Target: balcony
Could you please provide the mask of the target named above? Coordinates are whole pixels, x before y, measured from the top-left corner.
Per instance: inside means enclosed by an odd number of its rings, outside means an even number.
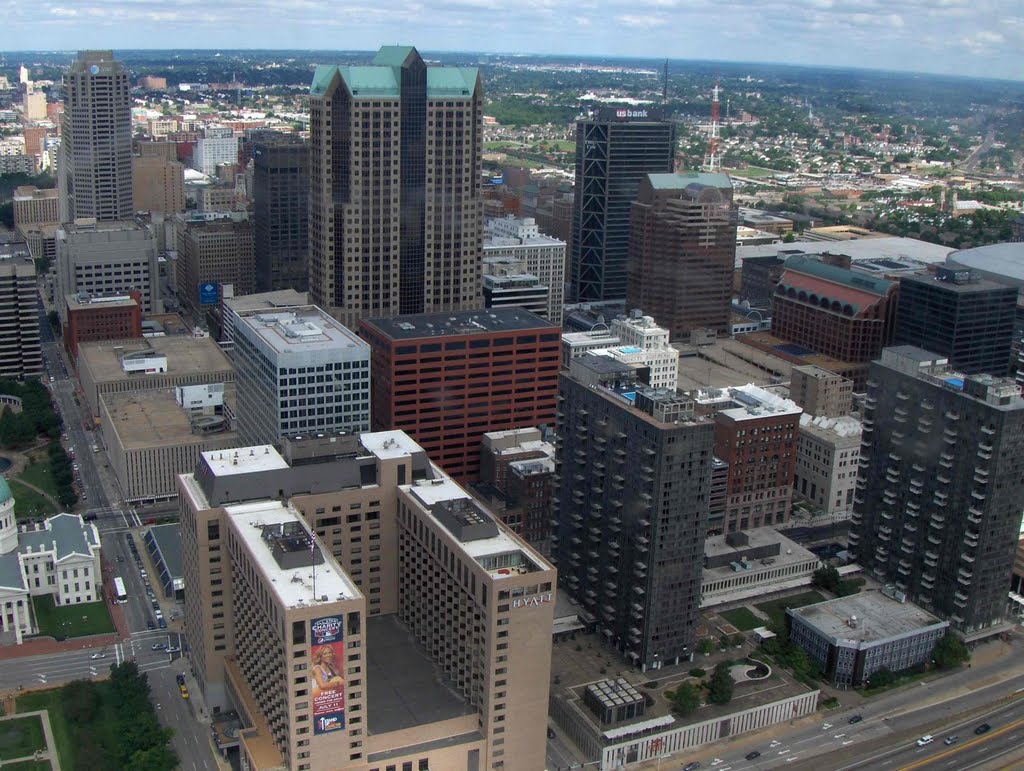
[[[975,562],[975,558],[966,552],[962,552],[960,558],[964,561],[972,564]]]

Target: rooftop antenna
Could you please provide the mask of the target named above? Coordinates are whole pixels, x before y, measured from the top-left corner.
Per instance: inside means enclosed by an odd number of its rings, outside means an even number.
[[[720,135],[720,88],[717,78],[712,91],[712,107],[711,122],[708,127],[708,147],[703,166],[703,170],[709,172],[721,172],[721,161],[718,151],[718,143]]]

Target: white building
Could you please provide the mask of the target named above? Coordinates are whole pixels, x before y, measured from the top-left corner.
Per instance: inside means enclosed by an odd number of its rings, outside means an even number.
[[[664,348],[644,349],[637,346],[618,346],[609,348],[599,348],[588,351],[592,354],[611,357],[623,363],[651,368],[649,385],[655,388],[676,390],[678,381],[678,367],[679,353],[676,349],[669,347]]]
[[[192,167],[206,175],[215,175],[218,165],[230,165],[238,163],[238,140],[231,127],[211,126],[205,129],[202,136],[198,138],[193,152]]]
[[[619,345],[620,339],[604,327],[585,332],[570,332],[562,334],[562,367],[568,369],[572,360],[592,351],[609,348]]]
[[[847,416],[835,418],[814,417],[805,413],[801,417],[796,465],[794,475],[794,494],[830,514],[851,512],[858,471],[862,426],[858,420]]]
[[[15,517],[15,501],[6,480],[0,476],[0,612],[0,637],[8,644],[21,644],[25,636],[39,633],[30,597],[52,594],[55,605],[69,605],[95,602],[102,599],[102,576],[99,532],[94,524],[85,524],[80,515],[62,514],[48,518],[43,525],[19,531]]]
[[[599,327],[587,332],[563,333],[562,338],[562,366],[568,368],[572,359],[587,353],[608,356],[628,364],[651,367],[651,387],[677,389],[679,351],[669,344],[669,330],[657,325],[652,317],[642,315],[641,311],[635,310],[628,315],[618,317],[612,320],[610,329]]]
[[[539,283],[549,288],[547,319],[558,325],[562,324],[565,276],[566,245],[563,241],[541,234],[534,219],[509,216],[501,219],[491,219],[486,222],[483,246],[484,263],[493,258],[510,258],[524,262],[526,266],[525,272],[537,277]]]
[[[238,428],[247,443],[254,444],[274,443],[282,437],[344,431],[355,432],[370,430],[370,346],[315,305],[282,311],[241,313],[234,322]]]

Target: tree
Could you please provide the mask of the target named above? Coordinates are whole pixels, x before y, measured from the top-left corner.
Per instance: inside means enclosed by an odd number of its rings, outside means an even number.
[[[796,241],[796,235],[791,231],[785,234],[783,239],[783,243],[792,243]]]
[[[699,649],[702,654],[709,655],[713,651],[715,647],[715,643],[713,638],[702,638],[699,643]]]
[[[961,640],[953,634],[948,632],[938,642],[933,650],[932,657],[937,667],[941,669],[946,669],[956,667],[970,659],[970,654],[967,648]]]
[[[871,688],[882,688],[893,684],[896,680],[896,676],[891,670],[886,667],[882,667],[869,677],[868,683]]]
[[[19,413],[12,412],[9,407],[5,407],[4,411],[0,419],[0,443],[5,447],[18,447],[30,443],[36,436],[36,428],[30,417],[23,411]]]
[[[672,706],[674,711],[684,716],[692,713],[700,707],[701,701],[701,692],[699,688],[688,681],[678,688],[674,693],[672,697]]]
[[[708,696],[708,701],[716,704],[726,704],[733,698],[734,682],[730,671],[730,667],[727,663],[723,662],[717,665],[708,684],[709,693]]]

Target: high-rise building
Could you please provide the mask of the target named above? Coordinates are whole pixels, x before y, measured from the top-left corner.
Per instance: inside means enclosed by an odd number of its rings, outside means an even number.
[[[64,101],[58,174],[60,197],[60,222],[65,223],[81,218],[94,218],[101,221],[126,220],[133,216],[131,97],[128,73],[110,51],[86,51],[81,53],[63,78]]]
[[[374,379],[372,417],[374,429],[400,429],[409,433],[447,472],[460,481],[476,481],[480,469],[480,441],[486,432],[554,424],[559,370],[559,327],[530,312],[515,307],[489,310],[415,315],[362,320],[359,334],[371,345]]]
[[[176,159],[176,144],[168,142],[141,142],[137,145],[138,155],[132,158],[133,180],[134,191],[133,196],[135,211],[169,215],[185,211],[186,206],[184,184],[184,165]]]
[[[561,325],[564,299],[566,248],[565,242],[542,234],[534,218],[508,217],[487,220],[485,238],[483,244],[484,263],[498,258],[515,260],[524,263],[525,269],[520,272],[534,275],[540,284],[548,288],[547,312],[540,314],[557,325]]]
[[[794,495],[800,497],[827,514],[852,512],[856,483],[858,474],[862,427],[859,421],[849,416],[836,417],[814,416],[805,412],[800,418],[799,437],[793,484]]]
[[[808,414],[814,416],[836,418],[847,415],[852,411],[853,399],[853,382],[835,373],[814,365],[793,366],[791,371],[790,398]]]
[[[480,306],[482,126],[483,92],[477,68],[427,66],[414,47],[381,47],[371,66],[320,66],[315,72],[311,89],[310,299],[348,325],[363,317],[461,310]]]
[[[53,223],[58,221],[58,191],[54,189],[39,189],[33,186],[23,186],[15,189],[13,202],[15,227],[20,228],[24,225],[39,223]]]
[[[238,154],[239,142],[232,128],[225,126],[210,126],[205,128],[197,139],[193,153],[192,164],[193,168],[209,176],[216,175],[218,166],[238,164]]]
[[[919,346],[948,359],[951,367],[966,374],[985,373],[1001,376],[1009,373],[1018,288],[982,278],[968,270],[942,266],[933,274],[902,276],[899,283],[900,293],[895,322],[895,343]]]
[[[294,135],[282,134],[264,134],[253,143],[253,187],[255,238],[256,292],[264,292],[291,289],[302,292],[307,291],[309,262],[309,145]]]
[[[632,206],[626,300],[628,308],[643,308],[669,330],[673,340],[687,340],[693,330],[711,330],[720,335],[728,335],[730,331],[736,241],[737,215],[732,203],[732,185],[727,175],[719,173],[659,174],[646,174],[641,181],[637,199]]]
[[[396,431],[286,440],[281,454],[268,445],[202,453],[195,473],[179,476],[188,658],[206,702],[212,709],[237,712],[243,724],[239,736],[243,768],[297,771],[358,771],[394,769],[477,769],[491,771],[532,771],[544,767],[556,570],[431,462],[425,452],[404,433]]]
[[[651,389],[634,381],[632,367],[610,359],[587,354],[572,361],[570,371],[561,377],[557,440],[558,485],[553,508],[557,512],[558,530],[552,546],[559,572],[560,586],[578,602],[583,613],[630,662],[646,670],[680,662],[693,652],[699,616],[704,537],[707,527],[714,439],[714,422],[695,415],[693,400],[678,392]]]
[[[39,323],[38,296],[35,265],[26,242],[12,240],[0,240],[0,378],[21,379],[40,375],[43,370]]]
[[[911,345],[887,348],[871,367],[863,414],[863,441],[849,544],[852,557],[873,577],[894,587],[921,606],[950,621],[952,626],[967,636],[998,626],[1006,619],[1007,595],[1024,502],[1024,406],[1019,387],[1012,380],[983,375],[965,375],[950,368],[946,359]]]
[[[255,284],[253,223],[246,212],[189,212],[175,216],[177,262],[176,266],[177,296],[186,308],[198,316],[205,306],[218,303],[220,299],[219,288],[225,284],[231,284],[237,296],[254,292]]]
[[[670,173],[674,171],[675,137],[674,123],[662,119],[659,111],[649,108],[610,108],[601,108],[594,116],[577,121],[571,281],[573,297],[582,302],[624,299],[627,293],[627,263],[629,248],[631,206],[638,196],[641,181],[648,173]]]

